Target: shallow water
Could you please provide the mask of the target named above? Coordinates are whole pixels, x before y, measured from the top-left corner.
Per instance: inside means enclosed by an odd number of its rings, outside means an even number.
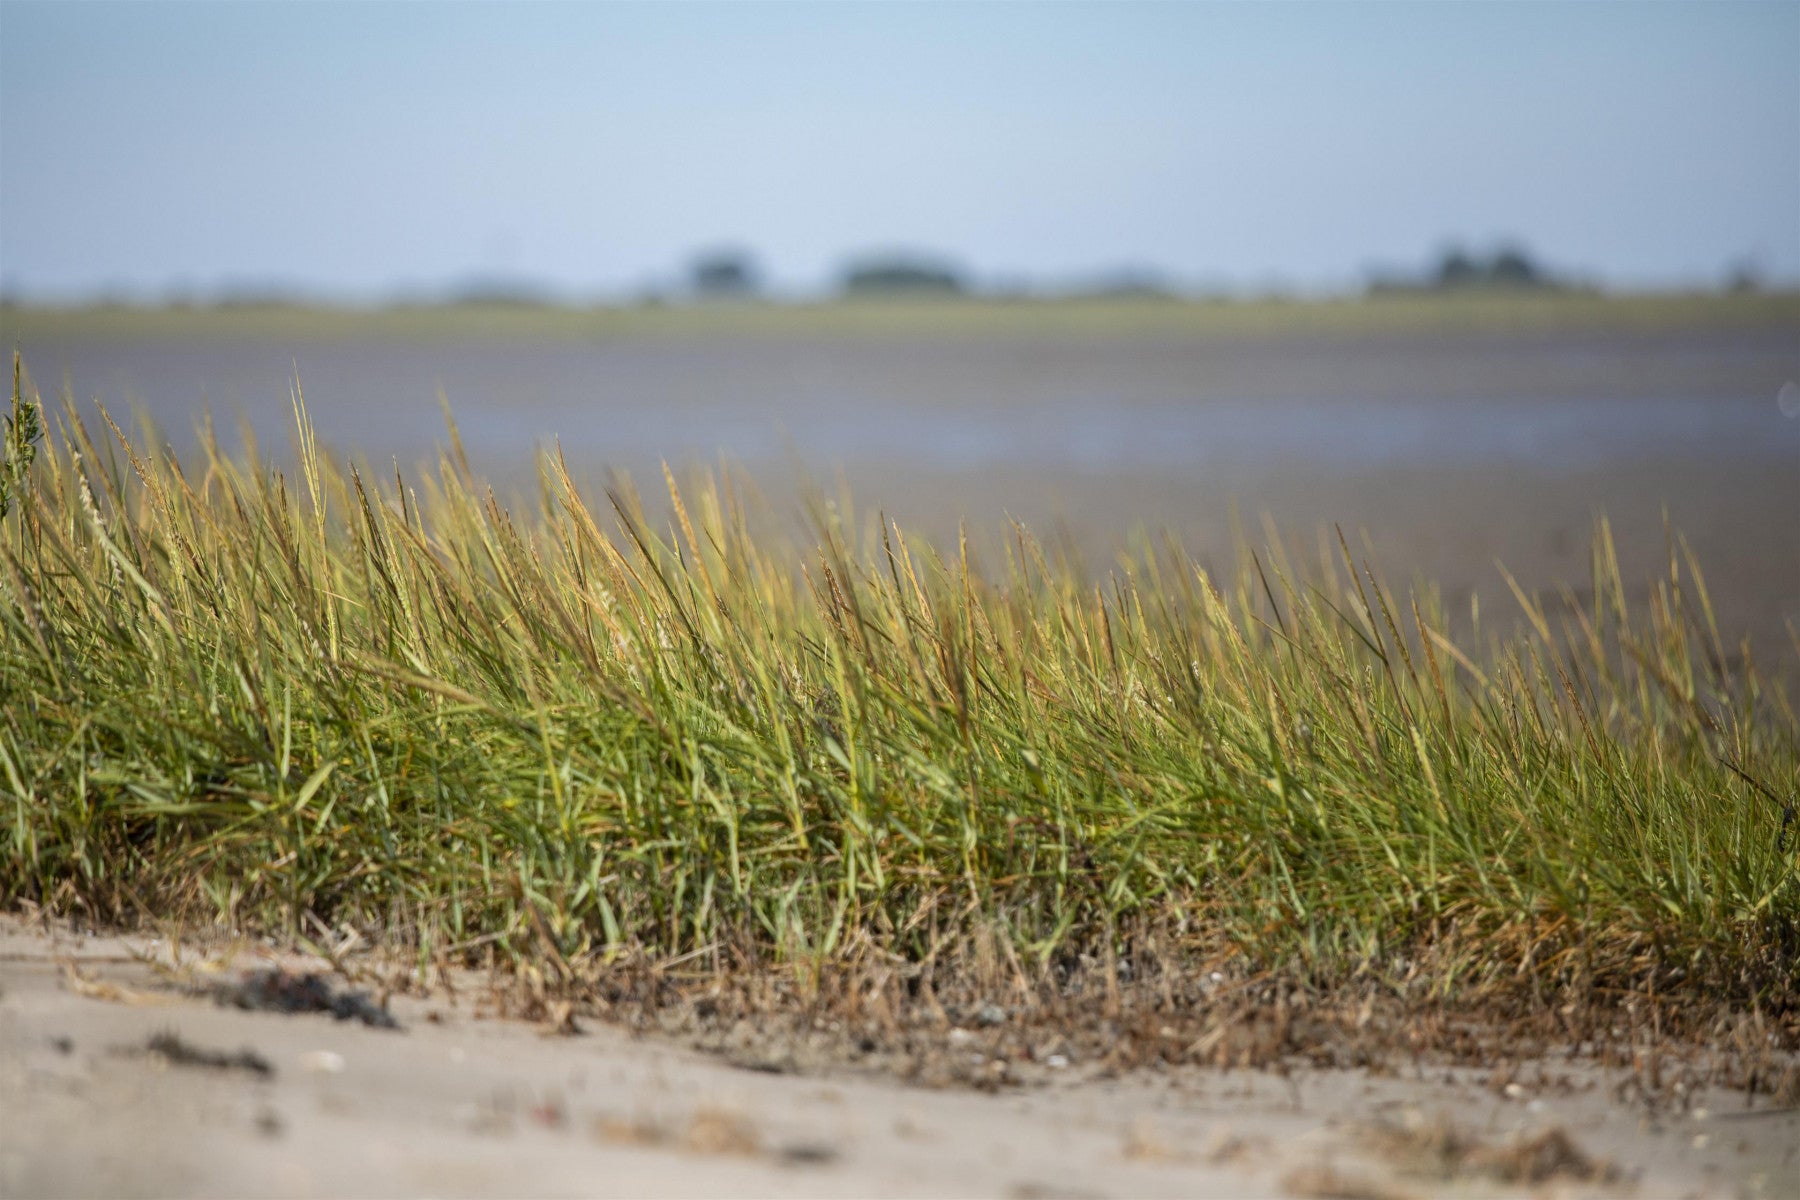
[[[377,460],[423,456],[442,435],[438,395],[447,397],[472,453],[492,467],[506,466],[553,439],[583,468],[730,458],[753,465],[795,457],[817,468],[877,461],[945,472],[1022,467],[1100,475],[1169,470],[1219,471],[1246,482],[1277,464],[1352,473],[1404,464],[1452,467],[1518,463],[1565,471],[1675,455],[1800,463],[1800,421],[1783,417],[1775,398],[1784,381],[1800,378],[1800,337],[1758,332],[1647,338],[1634,336],[1203,340],[1096,338],[1087,341],[810,338],[563,342],[398,340],[60,339],[23,347],[40,382],[67,381],[78,398],[137,403],[179,447],[204,407],[222,419],[241,412],[267,444],[285,445],[296,370],[323,437]]]

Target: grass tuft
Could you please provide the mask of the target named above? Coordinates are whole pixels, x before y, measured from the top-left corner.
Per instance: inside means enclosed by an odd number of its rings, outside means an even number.
[[[1175,957],[1444,998],[1494,988],[1700,991],[1766,1012],[1794,1010],[1800,858],[1782,814],[1800,779],[1800,725],[1784,693],[1724,641],[1691,556],[1676,550],[1648,606],[1632,607],[1603,522],[1586,590],[1546,603],[1516,585],[1517,631],[1456,635],[1433,589],[1393,589],[1341,539],[1336,557],[1302,571],[1275,545],[1221,580],[1169,547],[1147,549],[1096,585],[1018,529],[997,572],[819,507],[813,549],[801,555],[751,535],[752,508],[728,479],[684,493],[670,476],[666,524],[628,487],[590,505],[554,454],[542,459],[537,511],[508,512],[453,453],[427,479],[373,479],[321,450],[297,395],[298,464],[291,474],[206,438],[191,466],[64,406],[0,531],[0,897],[118,921],[176,915],[274,931],[349,924],[429,957],[490,947],[553,977],[629,954],[720,973],[751,962],[807,969],[872,955],[903,965],[983,959],[1031,971],[1087,954],[1121,972],[1131,930],[1153,928]]]

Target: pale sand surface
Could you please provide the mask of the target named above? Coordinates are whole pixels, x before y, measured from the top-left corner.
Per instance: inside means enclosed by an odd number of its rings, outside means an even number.
[[[1321,1180],[1349,1193],[1383,1197],[1554,1195],[1800,1196],[1800,1116],[1746,1108],[1742,1095],[1704,1095],[1686,1112],[1653,1113],[1617,1100],[1608,1081],[1585,1069],[1544,1064],[1565,1086],[1534,1085],[1498,1096],[1473,1072],[1425,1068],[1386,1078],[1350,1071],[1275,1073],[1184,1070],[1099,1079],[1073,1064],[1058,1083],[986,1093],[924,1089],[873,1074],[773,1075],[735,1068],[676,1043],[587,1021],[580,1036],[548,1036],[529,1024],[475,1015],[480,989],[391,1001],[400,1033],[308,1016],[237,1011],[188,994],[141,958],[171,959],[169,946],[152,938],[84,935],[0,917],[0,1196],[746,1196],[1243,1197],[1316,1194]],[[1613,1183],[1506,1186],[1483,1177],[1417,1178],[1379,1149],[1365,1126],[1438,1120],[1494,1144],[1557,1128],[1589,1155],[1616,1163],[1625,1177]],[[175,1065],[143,1050],[162,1031],[202,1050],[258,1053],[274,1073]],[[324,965],[241,945],[213,976],[184,955],[192,979],[226,977],[255,964]],[[339,1056],[341,1070],[319,1070],[320,1051]]]

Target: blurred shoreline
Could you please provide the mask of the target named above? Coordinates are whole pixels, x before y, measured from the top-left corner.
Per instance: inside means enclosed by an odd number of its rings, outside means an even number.
[[[1494,289],[1460,292],[1413,291],[1318,298],[1272,296],[1259,298],[903,296],[804,301],[747,300],[585,305],[509,302],[354,305],[278,301],[183,304],[88,303],[61,305],[9,301],[0,305],[0,332],[13,342],[53,336],[150,337],[172,334],[227,337],[530,337],[550,340],[604,336],[786,336],[827,334],[871,336],[1052,337],[1074,332],[1115,337],[1226,336],[1493,334],[1599,329],[1650,334],[1696,328],[1766,329],[1800,338],[1800,290],[1733,293],[1694,291],[1611,293],[1583,290]]]

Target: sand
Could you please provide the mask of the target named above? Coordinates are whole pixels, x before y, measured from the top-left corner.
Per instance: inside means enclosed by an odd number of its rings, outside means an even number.
[[[1358,1071],[1229,1072],[1189,1069],[1100,1077],[1076,1064],[1047,1084],[989,1092],[927,1089],[871,1073],[771,1074],[737,1068],[675,1041],[584,1021],[577,1036],[481,1014],[481,987],[389,1001],[402,1030],[377,1029],[327,1016],[238,1011],[193,991],[268,964],[327,971],[330,965],[250,943],[202,954],[149,936],[97,936],[12,917],[0,918],[0,1196],[825,1196],[1166,1197],[1523,1195],[1800,1196],[1800,1116],[1720,1092],[1655,1112],[1619,1099],[1606,1076],[1579,1064],[1547,1062],[1497,1091],[1482,1072],[1422,1066],[1385,1077]],[[1405,1131],[1454,1132],[1467,1152],[1431,1160]],[[163,1046],[228,1058],[231,1066],[188,1065],[146,1048],[161,1035]],[[1535,1136],[1535,1157],[1506,1153]],[[1519,1177],[1535,1161],[1552,1178]]]

